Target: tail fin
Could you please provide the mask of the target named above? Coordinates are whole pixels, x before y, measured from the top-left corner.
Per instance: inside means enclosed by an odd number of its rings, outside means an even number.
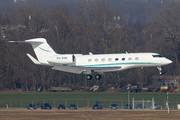
[[[42,62],[46,60],[50,57],[56,55],[56,53],[54,51],[49,45],[46,40],[47,39],[41,38],[34,38],[36,39],[25,40],[25,42],[30,43],[32,46],[37,57],[40,62]]]
[[[56,55],[56,53],[54,51],[49,45],[46,40],[47,39],[41,38],[34,38],[36,39],[31,39],[23,41],[8,41],[11,42],[24,42],[29,43],[31,44],[36,55],[40,63],[41,62],[47,62],[47,59],[52,56]]]
[[[40,62],[42,62],[46,60],[50,57],[56,55],[56,53],[54,51],[49,45],[46,40],[47,39],[41,38],[37,38],[33,39],[25,40],[25,42],[30,43],[32,46],[37,57]]]

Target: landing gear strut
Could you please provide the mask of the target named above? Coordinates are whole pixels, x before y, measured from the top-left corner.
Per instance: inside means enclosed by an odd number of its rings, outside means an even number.
[[[158,71],[159,69],[159,74],[162,74],[162,70],[161,66],[157,66]]]

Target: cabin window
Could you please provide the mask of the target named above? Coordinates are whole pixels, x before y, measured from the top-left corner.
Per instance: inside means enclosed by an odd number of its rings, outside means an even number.
[[[137,58],[136,56],[135,60],[139,60],[138,56]]]
[[[118,61],[120,59],[116,58],[115,57],[115,61]]]
[[[88,62],[91,62],[92,60],[93,59],[88,59]]]
[[[125,59],[126,58],[122,58],[123,62]]]
[[[132,60],[131,56],[129,59],[128,57],[128,60]]]
[[[112,61],[111,57],[110,59],[109,57],[108,61]]]
[[[95,61],[98,62],[98,59],[96,57]]]
[[[104,62],[105,60],[105,58],[102,58],[101,61]]]

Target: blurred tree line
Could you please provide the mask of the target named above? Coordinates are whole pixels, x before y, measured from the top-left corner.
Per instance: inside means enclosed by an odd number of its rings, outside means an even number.
[[[155,52],[159,53],[173,61],[173,64],[163,67],[163,75],[180,75],[180,67],[179,63],[180,51],[179,29],[180,25],[180,4],[174,3],[164,6],[160,10],[156,10],[151,16],[146,24],[141,24],[134,22],[130,24],[127,24],[127,16],[123,14],[117,9],[112,8],[109,2],[105,1],[78,1],[76,7],[72,13],[70,6],[64,2],[53,6],[49,8],[44,7],[40,7],[34,2],[28,2],[17,7],[12,7],[6,12],[0,14],[0,25],[1,29],[0,40],[0,90],[22,88],[38,88],[42,86],[44,91],[50,87],[66,86],[74,89],[78,89],[82,86],[89,86],[98,85],[105,88],[110,84],[115,87],[123,87],[127,84],[135,84],[139,83],[141,87],[145,86],[154,82],[151,78],[154,75],[158,75],[159,71],[155,68],[137,68],[124,71],[104,73],[103,78],[99,81],[95,80],[87,81],[85,75],[81,75],[52,70],[51,67],[33,65],[35,64],[26,56],[26,53],[30,53],[31,55],[35,56],[31,46],[32,45],[19,43],[15,44],[10,44],[6,41],[23,41],[29,39],[40,37],[46,38],[51,47],[58,53],[65,54],[87,54],[91,52],[94,54],[103,54],[131,52]]]

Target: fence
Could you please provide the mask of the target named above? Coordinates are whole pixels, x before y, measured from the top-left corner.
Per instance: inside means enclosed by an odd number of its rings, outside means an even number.
[[[151,105],[154,110],[154,101],[153,97],[152,100],[147,100],[141,99],[143,100],[134,100],[134,99],[133,97],[132,106],[133,104],[133,109],[150,109],[150,107]]]
[[[52,107],[53,108],[57,108],[57,105],[61,103],[65,105],[66,108],[69,108],[70,104],[76,104],[77,108],[92,109],[92,107],[96,102],[97,101],[101,101],[101,104],[103,108],[110,108],[111,103],[116,103],[118,105],[118,109],[124,109],[124,106],[129,103],[128,102],[127,100],[111,99],[0,99],[0,108],[16,108],[25,109],[29,103],[35,104],[37,106],[38,101],[40,105],[41,103],[45,102],[48,102]],[[133,100],[130,100],[130,105],[131,103],[134,107],[135,110],[137,104],[139,103],[143,103],[141,104],[145,105],[145,109],[150,109],[150,107],[152,104],[153,103],[152,100],[134,100],[134,103]],[[178,101],[179,100],[174,100],[176,101],[169,101],[169,108],[172,109],[177,109]],[[154,100],[156,101],[153,102],[158,103],[161,105],[162,109],[166,109],[166,100],[158,101]]]

